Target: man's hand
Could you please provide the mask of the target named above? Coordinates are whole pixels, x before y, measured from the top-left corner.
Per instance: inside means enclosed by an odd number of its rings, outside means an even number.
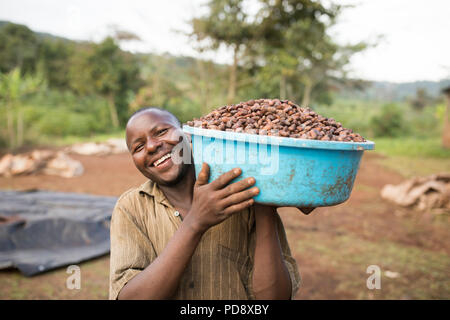
[[[197,231],[202,233],[211,227],[222,222],[234,213],[238,212],[250,206],[254,203],[253,197],[259,193],[258,187],[249,188],[256,183],[254,178],[247,178],[229,185],[229,182],[239,176],[242,172],[241,168],[236,168],[225,173],[215,180],[208,184],[210,172],[209,165],[203,162],[202,168],[195,183],[193,197],[192,205],[186,218],[193,228]]]

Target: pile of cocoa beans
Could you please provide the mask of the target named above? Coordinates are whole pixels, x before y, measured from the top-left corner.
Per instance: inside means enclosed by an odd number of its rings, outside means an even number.
[[[188,126],[217,130],[228,131],[263,135],[307,139],[330,141],[353,142],[365,142],[366,140],[360,135],[349,129],[344,128],[343,125],[332,118],[326,118],[316,113],[309,108],[304,108],[300,107],[291,101],[275,99],[258,99],[227,106],[223,106],[198,119],[186,122]]]

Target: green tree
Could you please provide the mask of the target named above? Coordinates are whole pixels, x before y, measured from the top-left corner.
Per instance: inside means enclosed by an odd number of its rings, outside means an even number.
[[[120,82],[122,60],[120,54],[120,49],[112,38],[106,38],[104,41],[94,48],[93,54],[89,58],[92,81],[94,87],[97,92],[106,97],[108,103],[112,124],[114,128],[118,128],[120,124],[119,121],[118,113],[115,102],[116,98],[116,94],[119,90]]]
[[[191,85],[198,84],[194,74],[191,78],[184,69],[185,68],[190,71],[189,65],[195,60],[184,58],[175,58],[169,55],[155,56],[157,55],[149,55],[143,58],[142,75],[145,85],[139,89],[133,100],[129,106],[131,112],[143,107],[152,106],[160,107],[173,113],[182,122],[192,119],[193,116],[200,116],[199,109],[199,102],[201,99],[201,95],[191,89]],[[184,66],[185,62],[188,65]]]
[[[9,72],[16,68],[19,68],[23,74],[33,72],[36,70],[37,56],[39,44],[38,38],[36,36],[29,28],[23,25],[8,23],[8,24],[0,28],[0,72],[5,73]]]
[[[191,36],[197,40],[200,44],[200,49],[203,50],[211,49],[216,50],[221,46],[225,46],[232,51],[233,61],[229,69],[229,79],[228,86],[227,103],[233,103],[236,95],[239,63],[253,38],[253,33],[254,25],[250,22],[248,16],[243,9],[244,0],[210,0],[206,5],[208,9],[207,13],[200,17],[192,19],[191,23],[193,30]]]
[[[425,106],[433,102],[432,99],[425,88],[418,88],[416,91],[416,95],[410,101],[410,105],[415,109],[419,111],[424,110]]]
[[[227,98],[228,93],[226,89],[227,87],[227,68],[216,64],[209,60],[205,61],[206,60],[197,59],[195,64],[189,68],[188,73],[192,80],[189,83],[189,89],[186,94],[197,101],[200,106],[200,114],[204,114],[208,113],[213,109],[224,102]],[[195,93],[195,95],[193,95],[188,92]]]
[[[38,66],[46,78],[49,87],[60,89],[68,89],[70,85],[70,72],[71,58],[74,53],[74,45],[71,41],[44,39],[40,45],[39,52],[39,59]]]
[[[263,6],[259,13],[261,22],[257,33],[260,44],[257,56],[261,66],[260,71],[264,79],[278,79],[279,95],[282,99],[287,98],[295,100],[300,98],[304,107],[309,105],[315,89],[323,89],[337,82],[343,83],[347,81],[347,73],[345,69],[352,55],[366,47],[365,43],[359,43],[355,45],[340,45],[334,42],[327,32],[335,23],[343,8],[332,4],[325,8],[320,2],[307,0],[278,0],[274,1],[262,0]]]
[[[402,110],[395,104],[387,104],[383,106],[378,114],[372,117],[370,124],[371,127],[375,136],[384,137],[394,137],[399,136],[405,132],[406,128],[404,125],[404,114]]]
[[[139,65],[136,57],[129,53],[122,51],[112,37],[108,37],[99,44],[83,44],[78,47],[76,56],[72,60],[72,65],[70,69],[71,77],[71,86],[78,94],[98,94],[106,98],[108,105],[111,122],[114,128],[120,127],[121,114],[124,118],[128,112],[128,104],[127,97],[131,91],[133,92],[137,90],[141,84],[139,73]]]
[[[94,54],[94,44],[86,42],[77,44],[74,48],[74,53],[71,57],[69,61],[69,86],[71,90],[81,96],[95,94],[95,87],[91,75],[93,66],[89,58]]]
[[[11,148],[22,146],[24,141],[24,125],[22,105],[22,101],[28,96],[43,88],[45,84],[41,75],[32,76],[30,75],[26,75],[22,76],[19,68],[17,68],[6,74],[0,74],[0,100],[3,100],[3,104],[5,109],[7,125],[8,145]]]
[[[344,84],[349,81],[346,68],[350,61],[350,58],[356,53],[365,49],[366,45],[362,43],[351,45],[342,46],[333,42],[329,36],[324,35],[321,41],[314,50],[301,59],[297,69],[300,81],[303,85],[303,92],[302,105],[309,106],[312,96],[313,90],[321,84],[325,85],[327,89],[334,85]]]

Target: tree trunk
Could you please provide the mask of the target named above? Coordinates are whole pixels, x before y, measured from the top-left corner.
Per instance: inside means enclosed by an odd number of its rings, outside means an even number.
[[[20,148],[23,144],[24,138],[24,132],[23,115],[22,110],[19,109],[21,108],[18,108],[17,113],[17,142],[16,146]]]
[[[238,59],[238,45],[235,45],[234,48],[233,64],[230,67],[229,86],[228,90],[227,103],[229,105],[233,103],[235,98],[236,92],[237,73]]]
[[[450,94],[449,92],[446,96],[447,104],[445,113],[444,118],[444,123],[442,137],[442,146],[447,149],[450,149],[450,100]]]
[[[281,73],[280,84],[280,99],[282,100],[286,100],[286,76],[282,74]]]
[[[312,81],[308,80],[304,82],[305,87],[301,105],[303,107],[309,107],[310,102],[311,94],[313,87]]]
[[[15,143],[14,121],[13,114],[13,108],[11,104],[12,103],[7,103],[6,109],[7,108],[6,114],[7,118],[7,125],[8,139],[8,143],[10,148],[14,147]]]
[[[286,86],[286,99],[294,101],[295,100],[296,100],[294,96],[293,91],[292,85],[291,83],[287,83]]]
[[[109,93],[107,97],[108,102],[108,106],[110,113],[112,124],[115,129],[119,127],[119,122],[117,110],[115,105],[115,101],[114,97],[112,93]]]

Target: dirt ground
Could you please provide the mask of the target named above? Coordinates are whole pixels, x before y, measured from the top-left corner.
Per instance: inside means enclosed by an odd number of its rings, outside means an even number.
[[[292,252],[297,261],[303,283],[295,299],[450,299],[450,255],[449,214],[436,215],[429,212],[417,212],[400,208],[380,199],[380,189],[387,183],[396,184],[404,179],[399,173],[385,168],[378,161],[381,156],[367,151],[362,160],[350,199],[343,204],[334,207],[320,208],[307,216],[292,208],[280,208],[279,212],[283,220]],[[10,178],[0,178],[0,189],[20,190],[39,189],[118,196],[129,188],[142,184],[145,180],[134,166],[128,154],[106,156],[72,156],[83,163],[86,171],[82,176],[70,179],[40,175]],[[81,289],[68,290],[65,283],[69,275],[64,268],[29,278],[12,269],[0,271],[0,299],[106,299],[108,295],[109,255],[79,264],[81,271]],[[373,265],[379,267],[381,274],[381,288],[369,290],[366,281],[371,275],[366,269]]]

